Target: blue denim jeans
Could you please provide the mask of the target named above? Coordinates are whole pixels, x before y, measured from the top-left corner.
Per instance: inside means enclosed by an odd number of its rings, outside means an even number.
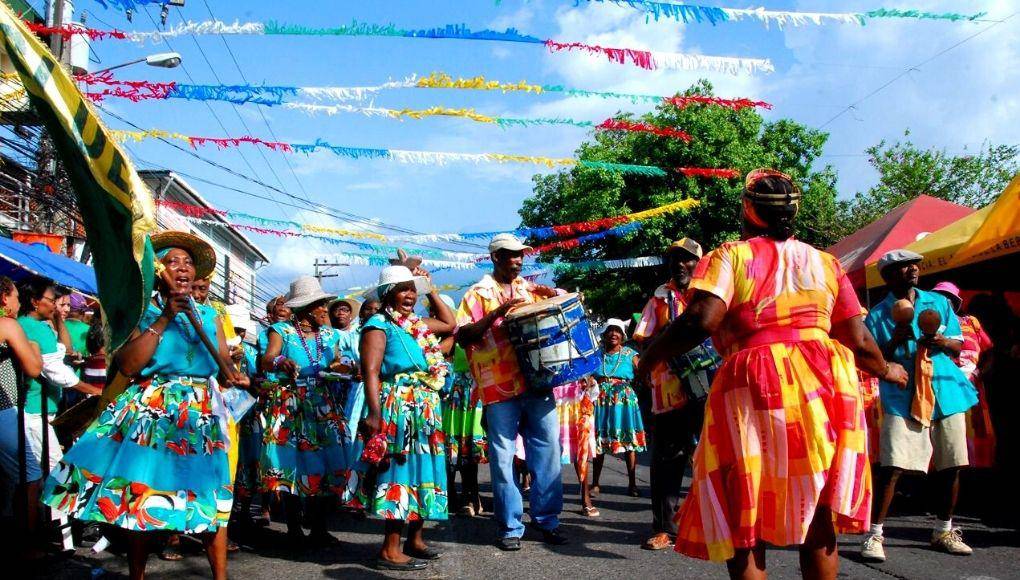
[[[528,467],[533,475],[530,494],[530,515],[533,522],[542,529],[553,530],[559,526],[558,517],[562,509],[563,497],[560,456],[559,423],[554,399],[551,394],[545,397],[523,395],[507,401],[490,404],[485,407],[495,514],[500,537],[522,537],[524,533],[522,496],[513,476],[513,464],[516,448],[516,438],[519,432],[523,439]]]

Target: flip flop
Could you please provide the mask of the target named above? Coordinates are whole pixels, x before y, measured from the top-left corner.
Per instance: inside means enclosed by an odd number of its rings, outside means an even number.
[[[593,506],[583,506],[581,511],[582,515],[593,518],[601,515],[599,510]]]
[[[387,561],[380,558],[377,558],[373,564],[376,569],[392,571],[417,571],[426,569],[428,567],[428,563],[424,561],[412,558],[406,563],[399,563]]]

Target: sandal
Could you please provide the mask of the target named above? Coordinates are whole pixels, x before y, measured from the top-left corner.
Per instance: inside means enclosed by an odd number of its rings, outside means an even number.
[[[601,515],[599,510],[593,506],[582,506],[581,514],[587,517],[598,517]]]
[[[594,498],[598,496],[600,492],[600,486],[598,485],[593,485],[590,489],[589,494],[590,492],[590,496]]]
[[[179,549],[179,545],[166,545],[161,551],[158,556],[160,560],[169,561],[178,561],[183,560],[183,556]]]
[[[634,497],[636,498],[641,497],[641,493],[638,489],[637,487],[629,487],[627,493],[630,497]]]
[[[673,542],[669,535],[665,533],[659,533],[645,540],[641,547],[646,550],[661,550],[666,549],[672,546]]]
[[[232,553],[240,551],[240,545],[236,542],[232,540],[228,540],[227,547],[227,552]]]
[[[459,516],[470,517],[475,517],[476,513],[474,506],[470,504],[465,504],[459,508],[457,513]]]

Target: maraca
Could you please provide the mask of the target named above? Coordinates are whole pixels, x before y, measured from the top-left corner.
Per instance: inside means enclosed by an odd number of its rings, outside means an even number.
[[[913,321],[914,315],[914,308],[912,302],[906,299],[896,300],[892,306],[891,314],[893,319],[896,324],[907,324]]]
[[[918,321],[918,325],[923,335],[928,338],[934,337],[938,332],[941,326],[941,316],[937,311],[930,309],[926,309],[919,314]]]

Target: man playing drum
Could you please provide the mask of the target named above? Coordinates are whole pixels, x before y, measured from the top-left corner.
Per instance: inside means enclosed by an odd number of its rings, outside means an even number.
[[[514,481],[513,463],[518,433],[523,438],[528,465],[533,475],[530,497],[530,514],[533,525],[547,543],[561,545],[568,542],[558,529],[563,500],[556,407],[551,392],[530,392],[504,325],[504,317],[515,306],[534,303],[560,294],[557,290],[529,282],[520,276],[525,250],[531,249],[511,234],[498,234],[490,241],[489,250],[493,264],[493,274],[485,276],[467,291],[457,313],[458,325],[457,340],[465,349],[485,409],[494,500],[494,511],[499,527],[498,547],[509,551],[520,550],[520,539],[524,534],[522,497]]]
[[[659,364],[651,374],[652,404],[652,418],[648,429],[651,435],[651,495],[653,518],[653,534],[641,547],[651,550],[664,549],[673,545],[676,528],[673,517],[680,503],[683,477],[701,427],[704,397],[712,378],[710,374],[719,363],[719,358],[710,345],[705,345],[674,361],[673,365]],[[670,280],[658,287],[647,303],[633,337],[644,346],[681,314],[686,307],[684,296],[695,268],[703,253],[700,244],[690,238],[682,238],[668,247],[664,260],[671,276]]]

